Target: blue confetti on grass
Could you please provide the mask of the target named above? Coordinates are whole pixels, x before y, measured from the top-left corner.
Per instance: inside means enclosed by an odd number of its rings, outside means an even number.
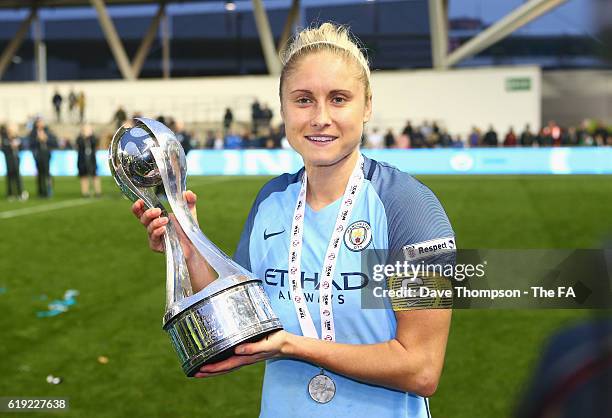
[[[79,291],[74,289],[69,289],[64,293],[64,297],[65,298],[51,301],[48,305],[48,311],[41,311],[37,312],[37,317],[41,318],[46,317],[51,317],[56,316],[68,311],[70,307],[76,305],[77,301],[76,301],[75,297],[79,295]]]

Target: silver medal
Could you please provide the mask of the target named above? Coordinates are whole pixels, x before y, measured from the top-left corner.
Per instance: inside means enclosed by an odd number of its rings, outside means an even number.
[[[332,400],[335,394],[336,390],[336,386],[332,379],[321,371],[318,375],[314,376],[310,381],[308,385],[308,391],[312,399],[317,402],[322,404],[327,403]]]

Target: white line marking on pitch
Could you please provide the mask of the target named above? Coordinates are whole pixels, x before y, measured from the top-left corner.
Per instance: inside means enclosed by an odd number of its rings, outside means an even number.
[[[52,210],[65,208],[84,205],[87,204],[92,203],[96,200],[75,199],[54,203],[41,205],[25,208],[0,212],[0,219],[6,219],[49,211]]]

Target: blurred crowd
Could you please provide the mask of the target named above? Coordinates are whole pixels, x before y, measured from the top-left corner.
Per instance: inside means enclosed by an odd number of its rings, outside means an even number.
[[[123,106],[118,107],[110,119],[110,123],[98,129],[98,134],[84,119],[85,95],[72,90],[68,96],[67,119],[56,126],[70,125],[79,132],[72,138],[56,135],[42,117],[33,116],[22,127],[10,122],[0,126],[1,148],[5,158],[7,173],[7,194],[10,199],[27,199],[29,195],[24,189],[19,170],[19,151],[31,150],[36,163],[38,196],[45,198],[51,196],[54,183],[50,174],[50,161],[53,150],[75,149],[78,154],[77,165],[82,197],[99,196],[101,192],[100,180],[97,176],[95,150],[107,149],[113,134],[120,126],[131,126],[134,118],[143,117],[138,111],[130,115]],[[473,147],[548,147],[571,146],[612,146],[612,130],[601,122],[585,120],[578,126],[563,127],[552,120],[536,132],[528,124],[519,132],[511,128],[506,132],[497,132],[492,125],[485,130],[475,126],[467,136],[452,133],[436,122],[425,121],[417,125],[408,120],[400,133],[395,133],[391,128],[383,132],[377,127],[368,128],[362,139],[362,146],[371,149],[456,148]],[[251,121],[234,121],[233,110],[227,107],[220,122],[208,125],[216,128],[187,129],[183,122],[170,116],[161,115],[156,118],[173,130],[187,154],[193,149],[289,149],[290,145],[285,137],[284,126],[272,124],[274,113],[267,104],[254,100],[251,106]],[[52,99],[57,123],[67,116],[62,113],[64,100],[56,91]]]
[[[365,136],[364,147],[373,149],[382,148],[448,148],[479,147],[547,147],[570,146],[612,146],[612,130],[600,122],[585,120],[577,127],[572,126],[566,127],[559,126],[555,121],[550,121],[538,131],[533,130],[528,124],[519,133],[511,127],[507,132],[498,133],[492,125],[485,130],[475,126],[467,136],[449,133],[447,129],[440,127],[436,122],[430,123],[426,120],[420,125],[413,125],[409,120],[400,134],[396,135],[390,128],[383,134],[375,127]]]

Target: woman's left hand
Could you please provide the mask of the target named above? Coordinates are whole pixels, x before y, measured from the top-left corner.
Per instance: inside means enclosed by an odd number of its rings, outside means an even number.
[[[235,354],[229,358],[219,362],[203,366],[194,376],[198,378],[209,377],[215,376],[227,373],[243,366],[255,363],[259,361],[275,358],[283,357],[282,351],[287,342],[288,338],[290,334],[283,330],[271,333],[257,342],[241,344],[235,347]]]

